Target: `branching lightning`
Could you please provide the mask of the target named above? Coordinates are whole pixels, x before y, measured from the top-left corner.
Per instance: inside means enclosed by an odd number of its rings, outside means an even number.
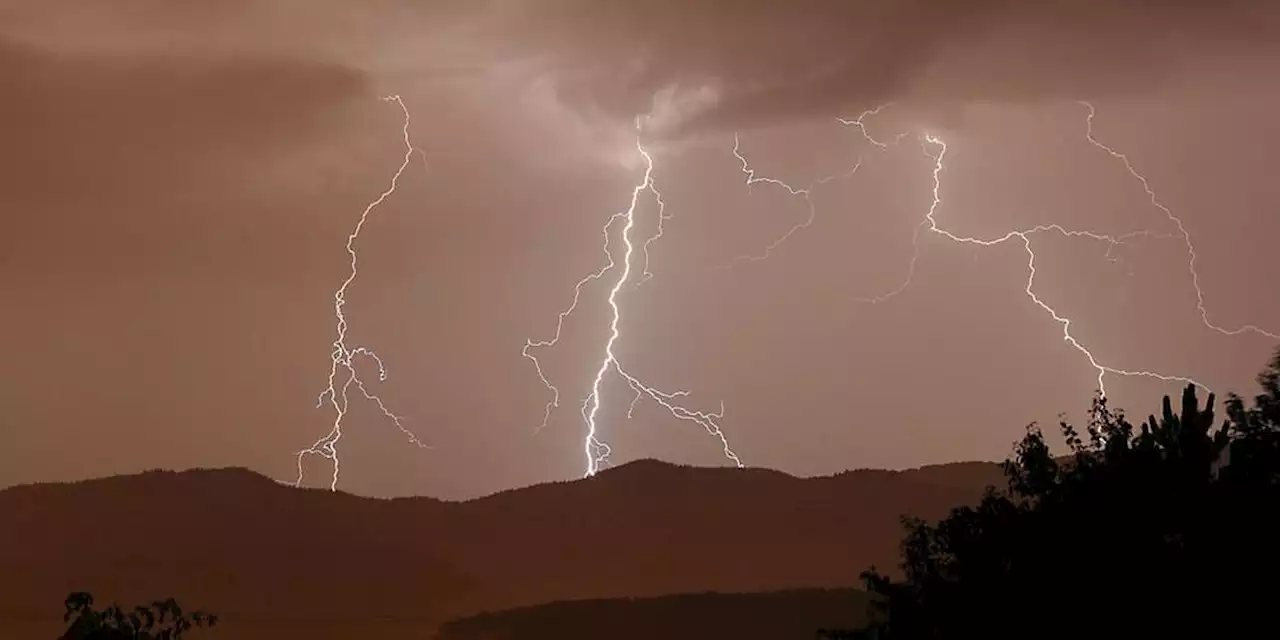
[[[356,371],[356,361],[362,357],[370,360],[377,366],[379,381],[385,381],[387,374],[383,361],[374,351],[362,346],[350,347],[347,343],[348,322],[344,311],[347,291],[358,275],[358,257],[356,243],[372,212],[395,192],[400,179],[410,164],[416,149],[410,140],[410,112],[399,95],[382,97],[383,101],[397,103],[403,115],[402,137],[404,146],[403,160],[393,175],[389,187],[364,208],[345,245],[350,261],[349,274],[334,293],[334,315],[336,322],[336,337],[332,344],[331,365],[326,388],[318,395],[317,409],[327,401],[334,410],[335,417],[330,431],[309,447],[297,453],[297,478],[294,484],[300,486],[304,478],[304,461],[307,456],[318,456],[332,462],[330,489],[336,491],[340,470],[340,463],[337,445],[343,435],[343,423],[350,406],[349,391],[353,386],[405,435],[411,443],[421,448],[430,448],[418,436],[404,426],[402,418],[390,410],[379,396],[371,392]]]
[[[560,342],[565,320],[574,313],[580,303],[584,287],[618,268],[618,275],[608,292],[607,300],[610,311],[609,334],[589,392],[583,400],[580,410],[587,429],[583,444],[586,461],[585,476],[592,476],[606,464],[612,451],[600,436],[599,417],[602,406],[602,385],[610,371],[617,373],[635,393],[627,412],[629,418],[641,397],[648,397],[676,418],[697,424],[720,441],[725,456],[739,467],[745,466],[732,449],[719,424],[724,415],[723,404],[717,412],[691,410],[677,403],[678,399],[688,395],[687,391],[665,392],[645,383],[622,366],[615,353],[615,347],[621,336],[621,307],[618,296],[632,279],[635,244],[631,237],[636,221],[636,211],[641,195],[647,192],[653,196],[658,207],[658,222],[656,232],[641,245],[643,264],[637,286],[651,279],[648,249],[663,233],[663,222],[669,218],[661,194],[656,188],[653,177],[654,161],[639,135],[640,123],[637,119],[636,149],[645,161],[645,169],[642,179],[632,189],[629,205],[626,210],[612,215],[601,230],[604,237],[603,249],[608,263],[577,282],[571,304],[559,313],[553,338],[541,341],[527,340],[521,354],[533,362],[539,377],[553,396],[544,409],[544,419],[535,432],[545,427],[553,410],[560,406],[560,390],[547,377],[533,350],[554,347]],[[614,228],[620,221],[622,225],[620,235],[624,250],[619,261],[610,248],[610,238]]]
[[[789,195],[802,198],[807,205],[807,216],[771,242],[758,254],[737,256],[727,264],[717,267],[721,269],[728,269],[743,261],[756,262],[768,259],[776,249],[800,231],[808,228],[815,222],[817,213],[815,204],[812,198],[813,192],[817,187],[837,179],[848,178],[855,174],[862,165],[862,157],[858,158],[853,167],[846,171],[817,179],[804,188],[797,188],[782,180],[769,177],[758,177],[741,150],[740,136],[735,132],[733,154],[741,164],[741,170],[745,177],[745,183],[749,190],[756,184],[768,184],[783,188]]]
[[[1039,225],[1028,229],[1011,231],[1000,237],[983,239],[957,235],[940,226],[935,215],[941,203],[941,181],[947,144],[935,135],[925,133],[921,145],[931,145],[938,150],[935,155],[925,148],[925,154],[934,160],[933,172],[932,201],[924,218],[915,229],[912,242],[913,250],[905,278],[901,284],[888,292],[862,301],[872,303],[881,303],[901,293],[912,283],[920,253],[919,238],[925,230],[957,243],[989,247],[1016,239],[1021,242],[1028,256],[1028,276],[1024,291],[1028,298],[1062,326],[1063,339],[1085,356],[1097,372],[1098,391],[1106,396],[1105,375],[1110,374],[1126,377],[1145,377],[1170,382],[1190,383],[1206,389],[1205,385],[1189,377],[1163,374],[1154,371],[1121,369],[1101,363],[1096,355],[1071,334],[1071,320],[1046,303],[1035,291],[1036,257],[1031,238],[1036,234],[1054,233],[1067,237],[1080,237],[1108,243],[1108,256],[1117,245],[1139,236],[1166,238],[1172,235],[1140,230],[1116,236],[1089,231],[1069,230],[1057,224]],[[1095,112],[1091,103],[1081,102],[1089,109],[1086,136],[1089,142],[1123,162],[1126,168],[1142,185],[1152,204],[1161,210],[1176,226],[1188,249],[1192,279],[1197,298],[1197,308],[1206,326],[1225,335],[1237,335],[1247,332],[1278,338],[1273,334],[1250,324],[1232,331],[1210,323],[1195,266],[1196,255],[1190,238],[1181,220],[1159,201],[1146,178],[1136,171],[1126,156],[1099,142],[1092,136],[1092,122]],[[862,117],[876,113],[878,109],[866,112],[856,120],[841,122],[857,126],[872,143],[883,148],[888,146],[871,138],[862,123]]]
[[[838,179],[850,178],[862,167],[863,157],[859,156],[853,166],[846,171],[817,179],[804,188],[799,188],[779,179],[768,177],[758,177],[741,150],[741,142],[739,134],[735,132],[734,139],[733,155],[740,163],[749,192],[755,184],[770,184],[784,189],[789,195],[802,198],[807,205],[807,216],[771,242],[759,254],[738,255],[728,263],[717,267],[719,269],[729,269],[742,262],[759,262],[770,258],[777,249],[799,232],[812,226],[816,219],[817,211],[812,196],[816,188]],[[885,109],[890,107],[893,103],[886,103],[864,111],[855,119],[836,118],[843,125],[856,128],[867,142],[881,150],[885,150],[894,145],[910,134],[906,132],[897,133],[890,142],[884,142],[873,137],[867,129],[864,119],[878,114]]]
[[[641,400],[648,399],[677,419],[695,423],[720,442],[724,456],[739,467],[744,466],[720,426],[725,414],[723,402],[717,411],[692,410],[681,403],[689,394],[688,390],[663,391],[643,381],[620,362],[616,350],[622,335],[622,292],[642,286],[655,276],[650,270],[650,247],[664,235],[664,223],[671,218],[653,176],[655,159],[645,148],[637,119],[635,147],[646,165],[641,179],[632,187],[628,208],[610,216],[601,229],[606,264],[577,281],[570,304],[558,314],[553,336],[545,340],[526,340],[522,355],[532,361],[538,376],[551,395],[535,433],[545,428],[561,401],[561,391],[549,378],[535,352],[559,345],[567,319],[576,312],[589,285],[612,276],[607,292],[608,334],[589,389],[578,407],[586,428],[583,444],[587,477],[607,466],[612,450],[602,437],[603,385],[614,374],[634,392],[625,414],[630,419]],[[1028,299],[1062,327],[1062,339],[1083,355],[1097,373],[1098,391],[1106,396],[1106,376],[1140,377],[1205,386],[1191,377],[1114,367],[1105,362],[1071,333],[1073,320],[1050,305],[1035,290],[1037,267],[1033,239],[1042,233],[1106,243],[1108,259],[1116,247],[1136,238],[1181,238],[1187,249],[1189,271],[1200,318],[1206,327],[1228,337],[1249,333],[1280,340],[1279,334],[1249,323],[1232,329],[1213,323],[1206,305],[1193,241],[1182,220],[1160,201],[1149,183],[1124,154],[1095,139],[1093,125],[1096,112],[1091,103],[1081,102],[1088,110],[1085,139],[1121,163],[1142,186],[1152,206],[1158,208],[1176,229],[1176,233],[1159,233],[1144,229],[1116,235],[1046,224],[1010,231],[998,237],[978,238],[956,234],[939,223],[937,213],[942,204],[942,175],[946,167],[947,142],[928,132],[919,138],[924,154],[932,160],[932,201],[912,235],[912,250],[903,281],[883,294],[859,300],[872,304],[884,303],[905,291],[914,281],[925,230],[955,243],[987,247],[1018,241],[1027,254],[1027,276],[1023,290]],[[368,359],[377,369],[379,381],[384,381],[388,374],[382,358],[368,347],[348,345],[348,321],[345,311],[347,291],[359,275],[357,243],[374,210],[391,197],[418,150],[410,138],[410,113],[399,95],[381,98],[397,105],[403,114],[402,138],[405,153],[387,188],[366,205],[345,243],[351,269],[334,294],[333,312],[336,325],[327,384],[317,398],[317,408],[328,404],[335,413],[330,431],[297,454],[297,487],[304,481],[304,462],[308,456],[318,456],[332,463],[331,490],[336,490],[340,474],[339,446],[350,407],[352,387],[375,406],[414,446],[428,448],[362,379],[357,371],[357,360]],[[758,185],[771,185],[805,201],[808,214],[757,254],[737,256],[724,269],[744,261],[754,262],[769,259],[778,247],[815,222],[814,190],[830,181],[854,175],[862,165],[862,157],[847,171],[821,178],[800,189],[777,178],[758,176],[743,153],[739,136],[735,132],[733,150],[749,190]],[[868,131],[865,120],[891,105],[887,104],[865,111],[853,120],[837,119],[842,125],[856,128],[871,145],[884,151],[911,134],[901,132],[887,142],[876,139]],[[653,199],[657,211],[653,234],[638,243],[633,239],[639,203],[646,194]],[[615,255],[617,242],[622,243],[621,255]]]
[[[941,175],[945,167],[946,143],[935,135],[926,133],[921,140],[923,152],[933,160],[932,181],[932,200],[924,217],[915,228],[912,239],[912,251],[904,280],[891,291],[859,301],[875,304],[885,302],[906,290],[913,281],[921,250],[920,238],[925,230],[956,243],[989,247],[1015,240],[1020,241],[1028,257],[1027,267],[1028,273],[1024,292],[1031,301],[1062,326],[1062,338],[1084,356],[1096,371],[1099,393],[1106,395],[1106,374],[1127,377],[1144,377],[1170,382],[1190,383],[1206,389],[1205,385],[1189,377],[1159,373],[1154,371],[1123,369],[1103,364],[1094,353],[1071,333],[1072,319],[1060,313],[1037,294],[1034,287],[1037,269],[1032,239],[1034,235],[1051,233],[1070,238],[1084,238],[1108,244],[1106,256],[1110,261],[1116,247],[1137,237],[1160,238],[1181,237],[1187,248],[1189,259],[1188,267],[1196,296],[1197,310],[1205,326],[1224,335],[1232,336],[1248,333],[1279,339],[1280,335],[1251,324],[1231,330],[1215,324],[1209,318],[1196,265],[1197,257],[1191,238],[1181,219],[1160,202],[1145,176],[1137,171],[1127,156],[1100,142],[1093,135],[1094,106],[1089,102],[1080,102],[1087,108],[1086,137],[1089,143],[1121,161],[1132,176],[1140,182],[1152,205],[1161,210],[1177,229],[1177,234],[1138,230],[1116,236],[1092,231],[1068,229],[1058,224],[1047,224],[1008,232],[1002,236],[986,239],[958,235],[942,227],[935,216],[942,203]],[[835,177],[825,178],[801,190],[781,180],[757,176],[741,152],[740,138],[735,133],[733,154],[741,163],[748,187],[764,182],[783,188],[791,195],[804,198],[809,208],[809,216],[767,246],[761,254],[737,257],[728,267],[742,261],[759,261],[769,258],[775,249],[799,231],[812,225],[816,214],[811,195],[814,187]],[[891,104],[886,104],[864,111],[854,119],[837,118],[842,125],[856,128],[867,142],[883,151],[895,145],[910,133],[898,133],[888,142],[875,139],[868,130],[865,119],[877,115]],[[862,164],[862,158],[848,174],[852,174]],[[938,151],[931,154],[930,145]]]
[[[638,287],[654,277],[649,270],[650,262],[650,246],[664,235],[664,222],[672,217],[666,212],[666,206],[661,193],[654,182],[650,179],[648,189],[653,194],[658,210],[656,229],[654,234],[645,240],[642,246],[643,263],[641,279],[634,285]]]
[[[868,130],[864,121],[865,118],[877,115],[882,111],[892,105],[892,103],[885,103],[874,108],[863,111],[858,117],[852,120],[837,117],[837,121],[846,126],[852,126],[858,129],[866,140],[871,144],[881,149],[885,149],[900,142],[903,138],[909,135],[909,132],[901,132],[895,135],[894,139],[888,143],[883,142],[873,137]]]
[[[1192,239],[1182,220],[1160,201],[1145,176],[1138,172],[1128,157],[1096,139],[1093,134],[1093,122],[1096,112],[1093,105],[1085,100],[1078,102],[1088,110],[1086,121],[1086,139],[1093,145],[1122,162],[1126,169],[1142,186],[1151,204],[1165,214],[1168,219],[1175,225],[1184,242],[1188,255],[1188,268],[1196,298],[1196,308],[1205,326],[1224,335],[1231,336],[1251,333],[1280,341],[1280,335],[1251,324],[1241,326],[1235,329],[1227,329],[1210,321],[1204,298],[1204,293],[1200,283],[1200,276],[1196,267],[1198,258]]]

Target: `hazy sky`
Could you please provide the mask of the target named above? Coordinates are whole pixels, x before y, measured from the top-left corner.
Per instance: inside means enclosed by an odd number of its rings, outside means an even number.
[[[384,383],[370,360],[357,365],[363,378],[431,449],[416,448],[369,403],[353,400],[340,445],[344,491],[462,497],[582,474],[584,425],[579,409],[600,364],[611,318],[607,296],[622,267],[587,285],[557,347],[537,352],[563,402],[537,434],[550,393],[521,351],[526,339],[550,339],[579,279],[607,265],[601,227],[627,205],[644,169],[632,128],[640,116],[669,220],[650,250],[652,280],[619,290],[618,359],[628,371],[699,411],[725,410],[722,429],[744,463],[804,474],[1004,456],[1027,423],[1085,410],[1098,373],[1027,293],[1028,255],[1021,239],[979,248],[924,231],[912,272],[913,236],[933,202],[934,135],[947,144],[935,220],[952,234],[987,239],[1045,224],[1114,235],[1150,231],[1122,245],[1037,233],[1035,295],[1071,322],[1072,335],[1105,366],[1192,377],[1217,390],[1247,392],[1276,340],[1251,332],[1225,336],[1201,321],[1183,236],[1122,163],[1088,141],[1085,100],[1095,105],[1094,137],[1127,156],[1192,237],[1208,321],[1228,331],[1252,324],[1280,333],[1279,263],[1274,257],[1280,182],[1274,180],[1280,12],[1262,1],[1094,2],[804,2],[536,0],[195,2],[0,1],[0,205],[6,230],[0,243],[0,331],[9,340],[0,403],[0,486],[160,468],[241,465],[292,482],[296,454],[331,429],[333,408],[317,408],[335,335],[334,291],[349,274],[345,241],[366,205],[386,189],[404,154],[401,110],[378,96],[399,94],[410,113],[415,155],[392,196],[372,212],[358,240],[359,276],[346,291],[347,346],[376,349],[388,369]],[[729,464],[714,437],[643,399],[627,419],[633,394],[613,371],[604,377],[597,424],[617,463],[645,456],[703,465]],[[1111,375],[1105,381],[1114,402],[1145,414],[1175,385]],[[815,218],[760,261],[748,261],[809,217],[808,202],[771,183],[747,184],[733,134],[755,174],[800,186],[838,174],[812,191]],[[657,229],[656,201],[642,193],[631,237],[637,247]],[[893,102],[864,123],[884,149],[838,121]],[[329,462],[310,457],[306,484],[328,486]],[[898,289],[911,272],[912,284],[880,305],[859,301]],[[621,257],[620,223],[609,246]]]

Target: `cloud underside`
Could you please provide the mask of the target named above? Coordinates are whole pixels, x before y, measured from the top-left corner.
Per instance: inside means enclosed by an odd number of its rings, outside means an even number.
[[[1030,101],[1083,98],[1151,92],[1198,58],[1214,55],[1256,56],[1274,54],[1280,43],[1280,9],[1260,0],[1153,0],[1120,2],[1099,0],[1017,2],[1010,0],[894,0],[769,2],[725,0],[692,3],[670,0],[643,3],[562,0],[511,3],[496,36],[507,55],[540,60],[565,104],[603,111],[624,118],[650,110],[654,94],[674,85],[691,91],[713,86],[719,99],[712,106],[700,101],[684,120],[682,130],[736,128],[811,116],[846,115],[884,103],[908,100],[939,106],[969,100]]]
[[[815,117],[847,116],[892,101],[942,109],[967,101],[1029,102],[1149,94],[1167,84],[1187,67],[1212,56],[1241,60],[1274,56],[1280,46],[1280,4],[1266,0],[654,0],[462,0],[373,1],[356,5],[335,0],[268,0],[258,3],[236,2],[196,11],[192,2],[130,0],[130,13],[103,13],[100,28],[89,32],[74,10],[81,2],[24,5],[13,29],[69,42],[84,40],[143,43],[161,55],[188,56],[190,48],[284,51],[316,65],[359,67],[376,77],[379,71],[418,69],[423,83],[446,67],[450,76],[485,73],[497,65],[512,63],[527,71],[526,79],[550,84],[559,103],[578,112],[593,112],[622,123],[655,110],[655,97],[668,100],[661,121],[669,134],[746,128]]]
[[[92,27],[82,15],[93,4],[79,1],[32,4],[0,1],[16,18],[11,29],[68,41],[146,43],[156,51],[192,49],[288,50],[297,58],[364,68],[376,75],[378,66],[419,68],[426,79],[436,67],[480,75],[499,63],[517,63],[538,80],[550,81],[565,106],[604,113],[623,122],[653,109],[655,94],[674,89],[700,98],[678,101],[686,107],[675,130],[734,128],[814,116],[846,115],[887,102],[913,101],[935,105],[973,100],[1026,101],[1090,98],[1155,91],[1188,65],[1208,56],[1260,57],[1274,55],[1280,45],[1280,4],[1269,0],[677,0],[374,0],[356,4],[334,0],[274,0],[222,3],[215,8],[189,1],[129,0],[130,12],[99,12]]]

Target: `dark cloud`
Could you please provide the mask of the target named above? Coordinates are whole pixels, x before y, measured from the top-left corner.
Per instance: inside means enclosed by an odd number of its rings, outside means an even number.
[[[353,111],[374,102],[362,73],[337,65],[262,55],[161,56],[124,54],[98,55],[60,53],[0,41],[0,86],[6,87],[6,99],[0,102],[0,163],[5,181],[0,204],[12,214],[6,258],[25,255],[22,265],[56,270],[70,254],[101,257],[99,269],[113,270],[146,263],[146,254],[156,251],[191,257],[193,248],[216,242],[212,234],[227,235],[228,223],[246,237],[273,238],[262,231],[281,221],[261,212],[289,202],[288,186],[266,195],[258,188],[274,161],[340,129]],[[28,247],[45,245],[41,255],[29,254]],[[162,244],[148,241],[161,235],[170,238]],[[131,246],[130,252],[110,247]]]
[[[71,179],[83,187],[131,189],[142,183],[159,184],[179,170],[167,157],[174,154],[207,167],[223,163],[231,156],[282,147],[313,135],[343,104],[368,96],[361,73],[325,63],[254,56],[214,57],[101,56],[57,54],[0,42],[0,78],[9,96],[0,105],[0,134],[6,141],[6,155],[22,159],[17,186],[40,190],[43,198],[51,194],[46,181]]]
[[[623,117],[648,111],[653,94],[666,86],[711,84],[721,88],[720,104],[690,120],[692,127],[737,127],[794,117],[844,115],[885,102],[909,99],[936,104],[970,99],[1033,101],[1149,91],[1197,56],[1277,46],[1277,10],[1272,3],[1244,0],[1103,1],[915,0],[906,2],[815,0],[804,2],[601,2],[597,0],[562,0],[522,4],[521,10],[506,14],[502,37],[512,54],[544,56],[549,72],[558,77],[560,96],[568,103],[603,109]]]
[[[493,62],[519,62],[554,80],[559,98],[573,108],[602,111],[624,121],[651,108],[655,93],[674,86],[691,90],[710,85],[719,91],[718,107],[696,112],[686,126],[719,128],[814,116],[828,117],[903,99],[933,105],[973,100],[1031,101],[1085,98],[1152,91],[1191,63],[1207,56],[1251,53],[1280,46],[1280,7],[1265,0],[785,0],[632,1],[628,0],[377,0],[358,4],[304,0],[208,3],[131,0],[109,10],[86,7],[84,2],[17,3],[0,1],[8,32],[65,46],[174,51],[282,51],[311,60],[336,60],[403,81],[483,75]]]

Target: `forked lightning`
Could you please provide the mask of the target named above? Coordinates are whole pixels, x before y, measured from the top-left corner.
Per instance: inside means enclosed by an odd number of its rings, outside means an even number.
[[[984,239],[957,235],[939,225],[935,215],[942,202],[940,181],[948,145],[936,135],[924,134],[921,146],[930,145],[938,151],[932,153],[925,147],[925,154],[933,160],[932,181],[932,201],[925,216],[915,230],[912,243],[913,251],[908,264],[906,277],[897,287],[881,295],[861,300],[872,303],[883,302],[901,293],[912,283],[920,253],[919,238],[925,230],[954,242],[988,247],[1017,239],[1021,242],[1028,256],[1028,275],[1024,291],[1028,298],[1062,326],[1063,339],[1084,355],[1097,372],[1098,392],[1106,396],[1105,375],[1110,374],[1126,377],[1145,377],[1170,382],[1190,383],[1206,389],[1205,385],[1189,377],[1139,369],[1135,370],[1118,368],[1102,363],[1096,355],[1071,334],[1071,320],[1046,303],[1034,290],[1036,271],[1036,256],[1031,240],[1036,234],[1052,233],[1067,237],[1078,237],[1108,243],[1108,255],[1118,245],[1136,237],[1168,238],[1171,234],[1160,234],[1147,230],[1139,230],[1116,236],[1089,231],[1070,230],[1058,224],[1040,225],[1026,229],[1010,231],[996,238]],[[1163,212],[1176,227],[1188,250],[1190,271],[1199,313],[1205,326],[1225,335],[1237,335],[1248,332],[1275,338],[1280,337],[1251,324],[1231,330],[1213,324],[1209,319],[1196,267],[1196,254],[1190,236],[1181,220],[1159,201],[1146,178],[1135,169],[1127,157],[1096,140],[1093,135],[1093,120],[1096,112],[1092,104],[1081,101],[1088,110],[1086,122],[1086,140],[1122,162],[1130,174],[1141,183],[1152,204]],[[880,148],[886,148],[890,145],[871,138],[863,123],[862,118],[877,113],[882,107],[864,113],[855,120],[841,120],[843,124],[857,126],[869,142]],[[899,134],[893,142],[900,140],[904,134]]]
[[[806,202],[807,214],[805,218],[791,227],[765,247],[761,253],[753,255],[739,255],[719,269],[728,269],[740,262],[747,261],[756,262],[768,259],[778,247],[802,230],[810,227],[816,220],[816,205],[813,200],[813,191],[818,187],[834,180],[853,176],[862,165],[862,157],[858,158],[853,167],[844,172],[817,179],[804,188],[797,188],[779,179],[768,177],[757,177],[755,170],[751,168],[748,161],[742,152],[739,135],[735,132],[733,154],[741,164],[741,170],[745,177],[745,183],[749,189],[758,184],[774,185],[783,189],[791,196],[800,197]]]
[[[637,118],[635,148],[644,161],[644,174],[631,190],[628,208],[610,216],[601,230],[606,264],[576,282],[570,304],[559,313],[552,338],[526,341],[522,351],[551,395],[535,433],[546,427],[554,410],[561,405],[561,390],[551,382],[535,352],[559,345],[567,319],[576,312],[589,285],[615,272],[607,292],[609,329],[592,382],[579,407],[586,430],[583,442],[586,476],[594,475],[607,464],[612,451],[602,437],[603,387],[610,374],[615,374],[635,392],[625,414],[630,418],[640,400],[647,398],[676,418],[697,424],[720,442],[724,456],[739,467],[744,466],[719,425],[724,416],[723,403],[716,412],[690,409],[680,403],[688,391],[661,391],[632,374],[619,360],[615,349],[622,336],[623,307],[620,299],[628,287],[636,288],[654,278],[650,269],[650,246],[662,237],[669,213],[653,178],[654,159],[644,146]],[[921,148],[932,161],[932,201],[912,235],[912,251],[903,281],[885,294],[859,300],[876,305],[901,294],[912,284],[921,252],[920,240],[925,231],[956,243],[988,247],[1017,240],[1027,253],[1026,296],[1062,327],[1062,338],[1085,357],[1097,373],[1098,391],[1106,396],[1106,375],[1147,378],[1206,386],[1190,377],[1139,369],[1122,369],[1106,363],[1072,334],[1072,320],[1051,306],[1034,290],[1037,269],[1033,238],[1043,233],[1107,243],[1109,258],[1115,247],[1137,237],[1159,238],[1180,237],[1187,247],[1189,271],[1196,298],[1196,308],[1205,327],[1229,337],[1249,333],[1280,340],[1280,334],[1249,324],[1232,329],[1211,322],[1197,268],[1197,255],[1192,239],[1181,219],[1160,202],[1145,176],[1138,172],[1128,157],[1094,138],[1093,123],[1096,111],[1091,103],[1081,102],[1088,110],[1085,139],[1121,163],[1142,186],[1152,204],[1176,227],[1176,233],[1160,233],[1143,229],[1119,235],[1072,229],[1056,224],[1044,224],[985,239],[959,235],[941,226],[936,215],[942,204],[942,178],[948,146],[939,136],[927,132],[920,137]],[[368,387],[357,371],[356,362],[363,357],[376,365],[380,381],[387,378],[383,361],[372,349],[347,343],[346,292],[358,275],[357,241],[373,211],[394,193],[415,152],[410,136],[410,114],[399,95],[382,98],[398,105],[402,111],[404,156],[387,189],[364,208],[345,245],[350,259],[349,274],[334,293],[335,337],[327,386],[318,397],[317,407],[328,403],[335,413],[331,430],[297,455],[297,486],[304,481],[304,459],[316,455],[333,463],[330,489],[336,490],[340,471],[338,447],[349,410],[351,386],[380,410],[415,446],[427,447]],[[736,257],[726,268],[743,261],[768,260],[779,246],[814,223],[817,211],[811,195],[817,187],[836,179],[854,175],[864,162],[861,156],[850,170],[822,178],[800,189],[776,178],[758,176],[743,153],[739,137],[735,133],[733,155],[740,163],[747,187],[763,184],[774,186],[806,201],[807,215],[757,254]],[[652,197],[657,209],[655,231],[638,246],[632,237],[637,221],[637,209],[645,193]],[[900,133],[888,142],[875,139],[867,129],[864,119],[878,114],[890,105],[882,105],[851,120],[839,119],[843,125],[856,128],[871,145],[884,151],[910,134]],[[622,243],[621,255],[616,257],[614,243]]]
[[[942,204],[940,175],[944,169],[944,160],[948,145],[935,135],[925,134],[923,143],[935,146],[938,150],[936,155],[924,152],[935,161],[932,173],[932,201],[927,213],[913,235],[913,253],[909,262],[907,276],[898,287],[880,296],[862,300],[878,304],[897,295],[911,285],[919,257],[919,238],[922,231],[927,230],[954,242],[989,247],[1016,239],[1021,241],[1028,256],[1028,276],[1024,292],[1034,303],[1062,325],[1063,339],[1084,355],[1097,372],[1098,391],[1106,396],[1105,375],[1109,373],[1122,376],[1150,377],[1169,382],[1184,382],[1204,386],[1191,378],[1157,373],[1152,371],[1119,369],[1100,363],[1093,353],[1071,334],[1071,319],[1062,315],[1035,293],[1036,255],[1032,246],[1032,236],[1041,233],[1056,233],[1069,237],[1082,237],[1109,243],[1112,247],[1133,237],[1155,235],[1145,229],[1120,236],[1114,236],[1087,231],[1068,230],[1057,224],[1041,225],[1024,230],[1015,230],[993,239],[981,239],[957,235],[939,226],[935,216],[938,207]]]
[[[1235,329],[1227,329],[1213,323],[1210,319],[1196,266],[1198,258],[1192,239],[1182,220],[1166,206],[1160,202],[1146,177],[1137,171],[1127,156],[1100,142],[1093,136],[1093,122],[1096,112],[1094,106],[1085,100],[1077,102],[1088,109],[1086,121],[1086,139],[1093,145],[1121,162],[1129,173],[1140,182],[1152,205],[1161,211],[1176,227],[1184,242],[1188,255],[1188,268],[1196,298],[1196,307],[1203,323],[1207,327],[1222,334],[1229,336],[1251,333],[1280,341],[1280,334],[1250,324],[1241,326]]]
[[[585,287],[615,269],[619,273],[608,292],[607,300],[610,311],[609,334],[590,389],[579,407],[587,429],[583,444],[586,461],[585,476],[592,476],[606,464],[612,450],[601,437],[600,418],[604,380],[612,372],[617,373],[635,393],[627,412],[629,418],[640,398],[646,397],[665,409],[675,418],[695,423],[720,441],[724,456],[741,468],[744,464],[731,447],[719,424],[724,415],[723,405],[715,412],[693,410],[678,404],[677,400],[688,395],[687,391],[666,392],[647,384],[624,368],[616,356],[615,347],[621,336],[622,309],[618,297],[632,279],[635,244],[631,237],[636,221],[636,212],[642,193],[652,194],[658,207],[658,222],[655,233],[640,246],[644,265],[640,271],[642,276],[633,284],[637,286],[653,278],[649,270],[649,246],[663,234],[662,223],[669,218],[661,194],[656,188],[653,177],[654,162],[650,153],[644,147],[637,118],[636,148],[646,164],[642,179],[633,187],[627,209],[611,216],[603,227],[603,249],[608,263],[578,281],[570,305],[559,313],[554,334],[550,339],[541,341],[527,340],[522,352],[524,356],[532,361],[539,377],[553,396],[545,406],[543,419],[537,430],[545,428],[553,410],[560,406],[560,389],[548,379],[534,351],[555,346],[560,342],[565,321],[578,307]],[[615,258],[611,245],[611,237],[617,223],[621,223],[620,238],[624,248],[620,260]]]
[[[405,435],[412,444],[422,448],[430,448],[404,425],[401,417],[391,411],[379,396],[371,392],[356,370],[357,359],[366,358],[377,367],[379,381],[385,380],[387,375],[383,361],[374,351],[362,346],[350,347],[347,342],[348,324],[344,310],[347,291],[358,275],[358,257],[356,243],[372,212],[395,192],[399,181],[410,164],[416,149],[410,139],[410,113],[400,96],[392,95],[381,99],[396,104],[403,114],[402,138],[404,147],[404,156],[387,189],[365,207],[347,239],[346,246],[350,267],[348,274],[334,294],[334,315],[336,323],[336,336],[332,344],[330,372],[327,377],[327,385],[317,398],[317,409],[328,402],[335,412],[331,430],[308,447],[297,453],[297,477],[294,486],[300,486],[304,479],[304,461],[309,456],[318,456],[330,461],[332,465],[330,489],[336,491],[340,470],[338,444],[343,435],[343,424],[350,406],[349,393],[352,385]]]

